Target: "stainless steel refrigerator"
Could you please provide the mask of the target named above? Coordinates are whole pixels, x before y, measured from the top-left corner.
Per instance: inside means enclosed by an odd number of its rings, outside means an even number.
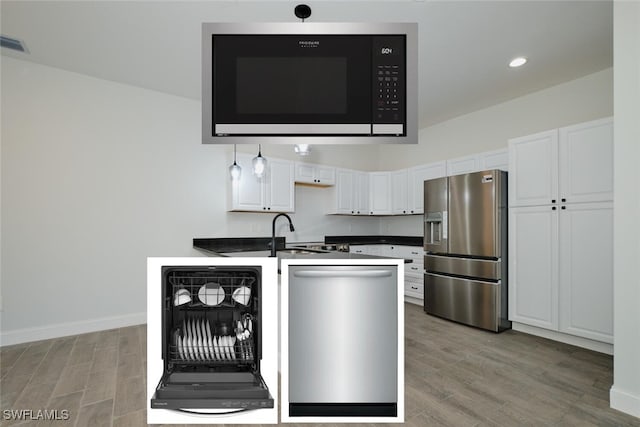
[[[424,181],[424,208],[425,290],[424,309],[427,313],[462,323],[497,332],[509,328],[507,303],[507,173],[499,170],[484,171]]]

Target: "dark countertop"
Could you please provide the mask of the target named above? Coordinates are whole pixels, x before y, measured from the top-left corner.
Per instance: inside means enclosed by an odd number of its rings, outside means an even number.
[[[235,252],[258,251],[265,251],[270,250],[271,237],[242,237],[238,238],[193,238],[193,248],[202,249],[214,252]],[[285,237],[276,237],[276,249],[284,249],[285,245]]]
[[[376,235],[358,235],[354,236],[325,236],[325,243],[332,244],[347,243],[351,245],[385,244],[412,246],[423,246],[423,236],[398,236]]]

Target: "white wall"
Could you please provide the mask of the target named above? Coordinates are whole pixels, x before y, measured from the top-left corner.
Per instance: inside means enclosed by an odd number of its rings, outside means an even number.
[[[572,81],[555,86],[432,126],[419,131],[419,145],[381,146],[379,169],[395,169],[433,162],[491,150],[506,148],[508,139],[541,131],[613,115],[613,69],[607,69]],[[381,234],[402,235],[421,235],[423,231],[422,218],[418,216],[384,218],[380,223]]]
[[[14,59],[2,57],[2,196],[1,213],[2,345],[84,331],[144,322],[146,305],[146,257],[200,255],[191,248],[193,237],[270,236],[272,215],[225,212],[228,146],[201,145],[200,102],[106,81]],[[296,234],[286,233],[288,240],[319,240],[327,233],[376,233],[379,220],[329,216],[322,189],[296,187]],[[368,147],[364,146],[339,150],[330,146],[315,151],[324,163],[345,165],[347,152],[363,170],[376,166]],[[265,147],[264,154],[268,156],[272,149]]]
[[[638,274],[640,262],[640,227],[637,222],[640,217],[640,194],[638,190],[640,157],[640,106],[640,3],[616,1],[614,5],[614,93],[615,99],[614,148],[614,284],[614,381],[610,395],[612,408],[640,417],[640,282]]]

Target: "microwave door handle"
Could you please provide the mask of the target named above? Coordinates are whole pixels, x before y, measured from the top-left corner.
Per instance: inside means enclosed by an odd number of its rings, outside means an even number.
[[[392,270],[358,270],[360,271],[352,270],[339,271],[327,270],[301,270],[293,272],[295,277],[318,278],[330,278],[353,277],[378,278],[379,277],[388,277],[392,276]]]

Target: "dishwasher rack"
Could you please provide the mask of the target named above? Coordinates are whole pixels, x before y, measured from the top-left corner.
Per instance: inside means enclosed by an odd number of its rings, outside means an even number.
[[[173,305],[181,309],[200,308],[244,308],[250,306],[256,296],[253,290],[257,280],[254,274],[246,272],[190,272],[181,271],[169,273],[168,282],[171,287],[171,293],[173,297]],[[183,300],[178,299],[180,294],[185,296]]]

